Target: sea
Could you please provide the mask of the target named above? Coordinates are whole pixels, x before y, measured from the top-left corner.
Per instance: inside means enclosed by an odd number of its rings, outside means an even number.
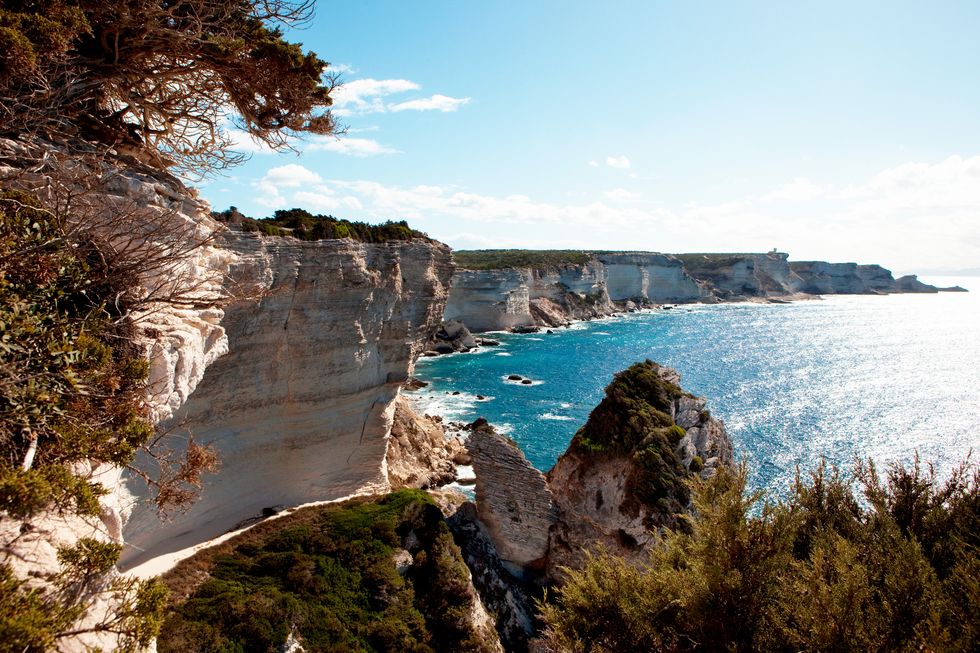
[[[858,459],[870,459],[880,466],[919,458],[944,474],[972,454],[974,462],[980,454],[980,277],[922,279],[940,286],[960,285],[974,292],[875,296],[835,296],[783,304],[745,303],[676,306],[586,322],[535,334],[493,334],[502,344],[475,351],[419,360],[415,375],[430,385],[411,395],[419,409],[448,421],[469,422],[482,416],[516,441],[532,464],[543,471],[550,469],[598,402],[614,374],[635,362],[650,359],[680,371],[683,388],[707,399],[710,412],[725,422],[738,458],[748,462],[750,487],[785,497],[799,468],[805,472],[823,460],[848,469]],[[529,385],[507,379],[512,373],[533,381]]]

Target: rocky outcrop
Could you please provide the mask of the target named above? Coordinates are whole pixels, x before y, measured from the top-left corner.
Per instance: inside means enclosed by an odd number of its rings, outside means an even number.
[[[170,522],[161,522],[141,494],[124,532],[128,544],[123,563],[130,565],[213,538],[266,508],[336,498],[369,487],[387,489],[384,465],[387,438],[392,422],[395,398],[424,345],[441,320],[452,268],[448,246],[422,240],[369,244],[345,240],[304,241],[228,231],[218,243],[237,257],[229,280],[245,297],[225,307],[229,353],[210,366],[192,396],[164,426],[214,446],[222,463],[221,473],[208,478],[200,501]]]
[[[486,608],[494,616],[497,632],[506,651],[521,652],[528,650],[528,641],[535,633],[536,626],[535,619],[537,612],[533,599],[540,595],[540,589],[513,576],[508,565],[501,560],[493,540],[478,517],[476,505],[471,502],[466,502],[449,514],[447,521],[471,574],[473,584]]]
[[[732,445],[723,424],[708,413],[705,401],[681,390],[677,371],[647,361],[619,374],[607,390],[607,396],[578,433],[568,451],[561,456],[546,478],[558,513],[549,548],[548,573],[551,578],[561,577],[560,566],[579,567],[585,551],[599,544],[611,552],[639,562],[644,561],[660,526],[680,527],[676,515],[689,509],[689,495],[681,479],[690,474],[709,476],[721,466],[732,464]],[[602,431],[619,427],[615,421],[593,423],[604,419],[603,404],[611,411],[623,412],[623,418],[645,425],[632,438]],[[622,392],[633,393],[622,402]],[[621,381],[632,387],[616,387]],[[638,401],[647,404],[645,408],[638,407]]]
[[[473,424],[467,442],[476,475],[476,501],[478,516],[495,545],[500,558],[514,576],[522,576],[524,572],[543,569],[549,549],[550,530],[555,521],[554,504],[544,475],[530,464],[516,443],[496,431],[482,418]]]
[[[392,490],[407,488],[430,489],[452,482],[456,477],[456,466],[465,454],[465,447],[458,437],[447,437],[440,418],[417,414],[406,398],[400,397],[396,399],[392,425],[385,459],[388,479]]]
[[[472,455],[477,479],[477,515],[504,566],[515,578],[543,577],[560,579],[562,566],[579,566],[586,551],[600,545],[614,553],[642,563],[662,526],[684,527],[680,515],[689,509],[689,490],[683,479],[692,475],[709,476],[733,461],[732,445],[723,424],[708,413],[705,400],[681,390],[679,373],[646,360],[618,374],[606,391],[606,396],[546,477],[528,463],[518,446],[481,420],[475,423],[467,445]]]

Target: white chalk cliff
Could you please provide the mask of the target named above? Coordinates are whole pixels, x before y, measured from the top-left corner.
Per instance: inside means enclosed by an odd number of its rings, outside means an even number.
[[[449,249],[442,244],[421,240],[369,244],[345,240],[303,241],[230,231],[222,235],[220,246],[235,255],[228,282],[240,297],[223,309],[229,352],[209,365],[192,396],[161,427],[188,434],[217,450],[221,463],[220,473],[207,477],[201,500],[170,521],[161,522],[139,483],[132,483],[138,499],[123,532],[127,545],[122,564],[128,566],[211,539],[269,508],[333,499],[368,488],[387,490],[385,454],[397,396],[424,344],[441,320],[452,268]]]

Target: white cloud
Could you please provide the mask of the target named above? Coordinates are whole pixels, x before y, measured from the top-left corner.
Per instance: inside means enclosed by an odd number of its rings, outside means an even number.
[[[615,156],[611,155],[606,157],[606,164],[607,166],[619,169],[628,169],[632,166],[630,160],[624,155]]]
[[[261,194],[254,199],[257,203],[268,208],[281,208],[285,205],[287,200],[282,193],[282,189],[297,188],[321,183],[322,179],[318,174],[299,164],[289,164],[269,169],[264,176],[252,184]]]
[[[463,98],[455,98],[439,94],[435,94],[428,98],[411,100],[389,105],[388,110],[395,112],[407,110],[426,111],[435,110],[443,112],[454,112],[460,107],[470,102],[471,98],[467,97]]]
[[[300,165],[275,167],[254,186],[263,194],[256,201],[270,207],[302,206],[321,211],[336,211],[365,220],[406,219],[434,237],[469,246],[646,249],[672,252],[693,251],[767,251],[776,246],[798,260],[815,259],[880,263],[897,271],[928,267],[975,267],[980,254],[980,157],[955,156],[938,163],[910,163],[888,168],[857,184],[832,186],[801,177],[767,192],[707,204],[696,202],[666,206],[624,188],[615,188],[589,201],[565,204],[539,200],[525,195],[487,195],[447,185],[391,186],[374,181],[325,179]]]
[[[632,192],[622,188],[618,188],[605,192],[604,195],[607,199],[617,202],[625,202],[635,200],[641,197],[641,193]]]
[[[227,125],[226,132],[230,140],[230,149],[237,152],[249,154],[274,154],[277,152],[266,143],[259,141],[250,136],[247,132]]]
[[[278,187],[292,188],[321,182],[322,180],[318,174],[299,164],[287,164],[285,165],[272,168],[263,176],[262,181],[275,184]]]
[[[339,116],[347,116],[359,113],[384,112],[387,108],[383,100],[386,96],[421,89],[420,84],[404,79],[392,79],[380,80],[369,78],[347,81],[335,89],[331,95],[333,102],[333,113]]]
[[[374,139],[356,138],[321,137],[311,140],[304,149],[311,152],[320,151],[326,151],[358,157],[366,157],[387,154],[396,154],[401,152],[397,149],[384,145]]]
[[[591,167],[599,167],[599,163],[595,160],[591,160],[587,163]]]
[[[821,195],[823,191],[821,187],[804,177],[797,177],[792,181],[771,192],[764,195],[760,198],[764,201],[777,201],[781,200],[785,201],[802,202],[810,201]]]
[[[358,72],[350,64],[342,63],[330,63],[327,69],[327,72],[335,75],[352,74]]]
[[[345,82],[336,88],[331,95],[333,102],[333,113],[339,117],[345,117],[362,114],[409,111],[430,111],[453,112],[471,101],[470,97],[457,98],[437,93],[426,98],[414,98],[391,103],[386,99],[390,96],[420,90],[421,86],[417,83],[406,79],[382,79],[365,78]]]

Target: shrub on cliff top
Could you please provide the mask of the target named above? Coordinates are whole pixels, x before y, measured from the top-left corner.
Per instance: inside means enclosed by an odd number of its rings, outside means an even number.
[[[683,481],[689,473],[673,452],[686,432],[675,424],[670,414],[672,401],[686,394],[681,388],[663,378],[659,373],[660,366],[648,359],[616,374],[605,390],[605,396],[573,438],[570,450],[586,455],[613,453],[629,456],[635,464],[635,472],[628,480],[632,488],[631,495],[650,506],[655,506],[665,520],[669,520],[687,504],[689,497],[687,485]]]
[[[380,224],[374,225],[337,218],[331,215],[314,215],[302,209],[277,210],[271,218],[255,219],[242,215],[235,206],[227,210],[211,214],[219,221],[240,226],[244,230],[272,236],[289,236],[308,241],[348,238],[361,242],[374,243],[381,243],[394,240],[410,240],[418,238],[429,240],[425,233],[410,228],[405,221],[390,221]]]
[[[460,250],[453,253],[454,259],[460,268],[472,270],[487,270],[511,268],[527,268],[536,269],[558,267],[574,264],[585,264],[591,259],[591,252],[580,250]]]
[[[568,570],[568,579],[552,603],[542,606],[546,638],[555,650],[574,652],[723,651],[789,652],[794,651],[974,651],[980,638],[980,476],[975,466],[962,465],[944,482],[916,464],[890,467],[883,481],[872,464],[859,464],[851,478],[822,466],[805,479],[798,477],[792,496],[784,503],[763,502],[760,493],[746,494],[746,469],[721,470],[711,479],[694,481],[694,515],[689,532],[668,532],[643,569],[603,553],[593,556],[582,570]]]
[[[258,526],[234,540],[182,563],[164,578],[177,596],[163,627],[158,644],[160,653],[196,651],[277,651],[294,631],[307,651],[478,651],[488,650],[468,618],[475,597],[469,585],[467,569],[438,508],[423,491],[405,490],[374,500],[359,499],[332,506],[306,509]],[[401,572],[396,569],[394,555],[403,547],[412,555]]]

